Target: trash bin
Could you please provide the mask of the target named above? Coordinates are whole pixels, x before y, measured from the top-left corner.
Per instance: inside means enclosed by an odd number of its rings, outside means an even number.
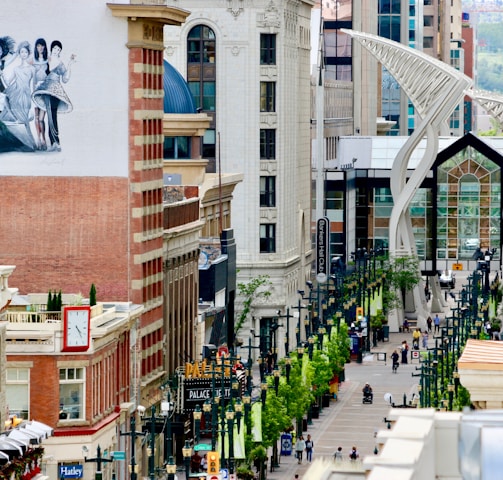
[[[383,331],[383,341],[389,341],[389,325],[383,325],[382,329]]]
[[[302,420],[302,431],[304,432],[308,430],[308,425],[307,420],[308,419],[304,418]]]
[[[311,414],[313,419],[317,419],[319,418],[320,408],[317,404],[312,404],[311,407]]]
[[[331,406],[330,405],[331,395],[329,394],[323,394],[322,399],[322,406],[323,408],[327,408]]]

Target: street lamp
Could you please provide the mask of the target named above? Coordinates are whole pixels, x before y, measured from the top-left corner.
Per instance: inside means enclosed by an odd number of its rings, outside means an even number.
[[[231,474],[235,473],[234,472],[234,439],[233,435],[234,431],[234,419],[235,413],[230,403],[225,413],[225,417],[227,422],[227,429],[229,437],[229,469]]]
[[[202,417],[202,413],[203,413],[199,404],[198,403],[195,407],[193,414],[193,418],[195,423],[195,429],[194,429],[196,433],[195,439],[196,443],[199,443],[200,421],[201,422]]]
[[[131,450],[130,473],[130,480],[137,480],[137,468],[135,455],[136,439],[137,436],[145,436],[146,432],[136,431],[136,423],[135,414],[133,414],[130,419],[130,432],[120,432],[120,436],[131,436]]]
[[[176,469],[176,464],[175,464],[173,456],[170,456],[167,464],[166,467],[167,476],[168,480],[173,480],[175,479]]]
[[[113,457],[109,459],[101,457],[101,449],[98,444],[97,449],[96,458],[87,458],[88,448],[85,446],[82,447],[82,451],[84,456],[85,463],[92,462],[97,464],[95,475],[95,480],[102,480],[102,471],[101,469],[102,463],[113,462]]]
[[[182,449],[182,453],[184,461],[186,478],[187,480],[189,477],[190,471],[190,463],[192,455],[192,446],[191,448],[190,443],[187,439],[184,446]],[[176,466],[175,468],[175,473],[176,471]]]

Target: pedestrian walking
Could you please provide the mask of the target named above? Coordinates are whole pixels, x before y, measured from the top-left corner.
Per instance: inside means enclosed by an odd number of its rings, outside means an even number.
[[[440,319],[438,315],[437,313],[434,319],[434,334],[439,333],[440,333]]]
[[[296,442],[295,447],[296,454],[298,462],[298,464],[302,464],[303,451],[305,450],[306,446],[304,439],[302,435],[300,435]]]
[[[396,349],[394,351],[391,356],[392,362],[392,371],[393,373],[397,373],[398,368],[399,364],[399,355]]]
[[[407,364],[408,362],[408,355],[409,347],[406,340],[405,339],[402,343],[401,356],[401,363],[403,364]]]
[[[312,455],[314,446],[314,442],[312,441],[311,436],[309,433],[305,442],[306,448],[305,446],[306,454],[306,458],[308,462],[311,462],[312,460]]]
[[[419,344],[421,336],[421,330],[418,328],[416,328],[413,333],[413,349],[418,350],[419,350]]]
[[[427,320],[427,327],[428,333],[432,333],[432,324],[433,322],[430,315]]]
[[[427,330],[424,330],[423,334],[422,335],[422,345],[424,349],[427,349],[428,347],[428,343],[429,335]]]
[[[359,453],[356,447],[357,446],[353,446],[351,452],[349,453],[349,457],[352,461],[356,461],[359,457]]]
[[[337,461],[342,461],[343,457],[342,451],[342,447],[340,445],[337,450],[334,454],[334,460]]]

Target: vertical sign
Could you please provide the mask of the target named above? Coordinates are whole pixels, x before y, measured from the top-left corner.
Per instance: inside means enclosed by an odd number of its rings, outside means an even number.
[[[316,243],[316,278],[319,283],[323,283],[327,281],[329,273],[330,263],[329,259],[330,255],[329,243],[330,233],[330,223],[328,217],[323,217],[317,220]]]

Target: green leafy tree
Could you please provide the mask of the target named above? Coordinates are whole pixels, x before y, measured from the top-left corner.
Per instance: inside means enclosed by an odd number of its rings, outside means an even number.
[[[296,419],[298,432],[302,432],[302,420],[304,415],[311,404],[314,398],[310,388],[312,384],[313,374],[313,368],[309,364],[302,366],[303,360],[299,360],[295,351],[292,355],[292,361],[289,382],[280,382],[279,387],[279,396],[284,397],[284,403],[287,409],[288,416],[293,419]]]
[[[51,290],[49,290],[48,294],[47,303],[46,307],[47,311],[54,311],[53,306],[53,299]]]
[[[416,255],[415,256],[390,257],[386,274],[386,280],[390,287],[386,296],[385,294],[385,299],[388,309],[401,308],[405,307],[405,297],[406,293],[412,290],[415,286],[419,284],[421,277],[420,278],[419,261]],[[400,292],[400,296],[397,296],[395,292]]]
[[[91,286],[89,296],[89,300],[90,306],[92,306],[96,305],[96,288],[94,282]]]
[[[350,341],[348,332],[349,330],[348,325],[342,320],[336,331],[335,336],[332,332],[332,337],[327,344],[330,361],[335,373],[339,373],[344,370],[345,364],[350,361]]]
[[[324,352],[317,349],[313,351],[313,357],[310,362],[313,369],[313,377],[312,381],[314,389],[313,392],[315,397],[319,398],[322,395],[329,390],[329,383],[333,376],[333,372],[328,355]]]
[[[63,291],[59,290],[56,300],[56,311],[61,311],[63,305],[62,298],[62,292]]]
[[[239,295],[243,298],[241,311],[237,318],[234,329],[234,333],[236,337],[239,331],[247,320],[252,310],[253,302],[260,298],[267,298],[272,294],[269,288],[272,284],[268,275],[260,275],[252,279],[246,283],[238,283],[238,289]]]

